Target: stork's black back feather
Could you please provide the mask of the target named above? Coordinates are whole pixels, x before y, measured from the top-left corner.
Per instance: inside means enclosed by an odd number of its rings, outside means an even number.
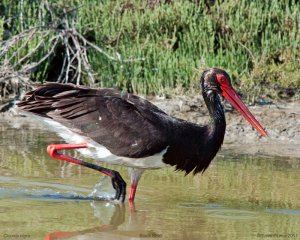
[[[147,157],[160,152],[165,149],[167,150],[163,157],[163,161],[167,164],[174,166],[179,170],[183,170],[187,173],[193,172],[197,173],[205,170],[221,146],[223,139],[224,133],[220,132],[221,137],[219,142],[214,142],[213,128],[209,126],[201,126],[171,117],[150,102],[144,99],[128,93],[119,91],[112,89],[92,89],[68,84],[48,83],[27,94],[29,96],[26,100],[19,103],[18,107],[25,111],[31,112],[40,116],[52,119],[64,125],[73,131],[82,135],[90,138],[104,146],[114,154],[119,156],[135,158]]]

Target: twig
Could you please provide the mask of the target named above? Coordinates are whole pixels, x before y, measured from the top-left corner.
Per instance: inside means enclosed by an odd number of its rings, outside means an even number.
[[[49,4],[48,0],[45,0],[44,3],[44,5],[47,11],[49,12],[51,21],[53,20],[53,16],[54,16],[52,11],[49,5]],[[44,22],[43,23],[44,25]]]
[[[115,61],[125,62],[129,62],[144,61],[145,59],[146,58],[132,59],[122,59],[120,54],[117,51],[116,54],[118,57],[116,58],[110,55],[102,49],[96,45],[92,43],[85,38],[79,33],[76,30],[75,34],[83,41],[84,41],[90,46],[96,50],[100,53],[104,55],[109,59]]]
[[[20,18],[21,32],[25,31],[24,30],[24,21],[23,17],[24,5],[24,0],[21,0],[20,3]]]
[[[88,61],[87,56],[86,49],[85,47],[82,53],[83,56],[82,57],[84,66],[87,72],[89,78],[91,82],[90,83],[92,86],[95,82],[95,81],[92,71],[92,69]]]
[[[2,57],[10,48],[10,47],[19,41],[25,36],[29,33],[30,34],[31,32],[36,30],[36,28],[33,28],[26,30],[17,35],[16,35],[13,37],[5,41],[1,42],[0,43],[1,48],[0,57]]]
[[[95,81],[94,77],[92,73],[92,69],[89,63],[87,56],[86,47],[86,42],[84,38],[83,42],[82,53],[82,58],[84,67],[87,72],[88,76],[90,80],[90,84],[92,85],[96,82]]]
[[[76,31],[76,35],[78,35],[81,40],[84,41],[93,48],[99,52],[104,55],[111,60],[116,61],[120,61],[120,59],[117,59],[113,57],[106,52],[96,45],[90,42],[86,39],[80,34]]]
[[[8,76],[2,77],[0,79],[0,83],[4,82],[11,79],[16,78],[23,77],[24,75],[23,73],[19,72],[15,73],[17,74],[9,74]],[[22,80],[24,79],[21,78],[19,79],[23,82],[27,82]]]
[[[237,43],[247,50],[251,58],[254,59],[253,52],[252,54],[251,50],[240,42]]]
[[[66,54],[64,57],[63,63],[60,74],[58,78],[57,82],[61,82],[61,78],[62,79],[65,67],[65,66],[67,59]]]
[[[80,51],[80,46],[78,49],[77,42],[72,34],[70,36],[72,40],[72,45],[74,45],[76,50],[75,53],[73,50],[70,44],[68,44],[68,47],[73,56],[71,60],[70,67],[72,67],[74,70],[75,68],[75,74],[73,76],[71,80],[71,83],[77,77],[76,83],[78,86],[80,82],[81,70],[81,66]],[[77,67],[73,67],[72,63],[76,58],[77,62]]]
[[[55,41],[52,47],[49,52],[36,63],[34,63],[27,68],[23,70],[23,69],[19,72],[23,73],[27,73],[33,70],[34,69],[44,61],[53,53],[58,42],[60,38],[60,35],[56,35],[55,37],[51,38],[49,42],[51,43],[54,39]]]
[[[67,66],[66,68],[65,81],[63,82],[67,83],[68,81],[68,79],[69,75],[68,77],[71,62],[70,59],[70,54],[68,44],[68,39],[64,36],[66,36],[65,30],[64,32],[63,39],[66,51],[67,59]]]
[[[44,38],[49,35],[49,32],[46,33],[46,34],[42,36],[42,40],[37,44],[35,48],[33,48],[30,52],[29,50],[28,54],[21,58],[18,62],[18,64],[21,64],[24,60],[28,58],[35,52],[36,52],[37,49],[44,43],[45,43]]]
[[[72,34],[71,36],[76,49],[76,55],[78,63],[77,74],[77,78],[76,85],[79,85],[80,84],[81,70],[81,56],[80,54],[81,50],[80,45],[77,40]],[[75,75],[74,76],[75,78]]]
[[[32,38],[35,32],[35,30],[31,32],[28,34],[27,40],[26,38],[25,43],[21,44],[23,45],[17,49],[8,60],[10,62],[20,51],[21,50],[25,47]]]

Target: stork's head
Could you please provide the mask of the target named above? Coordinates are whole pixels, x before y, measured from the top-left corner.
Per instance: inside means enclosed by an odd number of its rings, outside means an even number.
[[[229,101],[248,122],[263,136],[267,136],[268,135],[264,128],[261,125],[255,118],[243,102],[234,89],[231,84],[231,81],[229,76],[224,70],[216,68],[212,68],[203,72],[201,79],[202,89],[203,93],[210,99],[214,99],[215,94],[219,94]]]

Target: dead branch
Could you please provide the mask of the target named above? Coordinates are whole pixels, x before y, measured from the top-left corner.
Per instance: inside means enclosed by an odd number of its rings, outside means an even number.
[[[43,43],[45,46],[45,39],[50,33],[51,32],[47,32],[42,36],[42,40],[31,50],[26,55],[20,59],[19,58],[18,64],[20,64],[33,55],[41,46]]]
[[[29,80],[31,75],[41,68],[46,81],[54,81],[64,83],[72,82],[78,85],[82,83],[84,76],[89,85],[93,86],[96,82],[95,77],[95,73],[89,61],[88,54],[91,49],[97,53],[103,55],[109,60],[123,64],[146,60],[143,58],[126,58],[116,51],[112,54],[106,51],[102,48],[86,39],[83,35],[76,30],[74,19],[68,20],[67,13],[65,10],[63,19],[59,19],[52,10],[48,0],[43,0],[41,4],[41,26],[33,27],[29,29],[25,29],[21,32],[0,43],[0,101],[6,98],[21,98],[22,94],[20,88],[26,89],[34,83]],[[21,22],[21,29],[24,28],[23,1],[21,1],[21,11],[19,15]],[[43,21],[43,17],[47,13],[52,21],[47,23]]]
[[[32,30],[34,31],[29,32],[28,37],[27,35],[25,41],[21,46],[21,47],[17,49],[18,50],[14,52],[10,57],[8,61],[10,62],[13,58],[15,58],[26,45],[28,45],[29,41],[33,38],[34,34],[37,30],[37,29]]]
[[[24,30],[24,31],[20,33],[5,41],[1,42],[0,43],[0,58],[6,54],[8,50],[12,48],[12,46],[19,42],[22,39],[26,36],[29,35],[32,31],[36,31],[36,28],[32,28],[30,29]]]
[[[16,74],[13,68],[7,64],[4,66],[5,65],[0,65],[0,112],[7,111],[12,107],[14,106],[13,101],[16,99],[22,99],[26,91],[31,90],[33,89],[32,84],[33,83],[29,80],[29,76],[27,75]]]
[[[116,58],[112,56],[102,49],[96,45],[92,43],[85,38],[79,33],[76,31],[73,33],[78,36],[82,41],[86,43],[91,47],[100,53],[104,55],[109,59],[114,61],[118,61],[124,63],[129,62],[142,61],[146,60],[144,58],[130,59],[123,59],[121,55],[117,52],[116,51],[117,58]]]
[[[55,39],[55,41],[52,47],[48,52],[48,53],[41,58],[37,63],[30,64],[29,66],[23,67],[21,72],[23,73],[27,73],[31,72],[35,69],[43,62],[47,59],[48,59],[51,54],[53,54],[56,47],[60,38],[60,36],[58,35],[56,36],[51,38],[49,42],[52,43]]]

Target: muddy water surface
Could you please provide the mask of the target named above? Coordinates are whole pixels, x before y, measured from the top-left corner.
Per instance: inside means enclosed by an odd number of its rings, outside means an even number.
[[[10,119],[0,117],[0,239],[288,239],[300,239],[300,160],[296,158],[285,158],[256,155],[233,155],[225,150],[221,151],[207,171],[201,176],[186,176],[182,173],[176,172],[171,168],[144,172],[137,194],[135,209],[130,209],[126,201],[124,205],[111,203],[107,199],[115,194],[110,185],[110,180],[89,169],[51,159],[46,152],[47,145],[51,143],[59,143],[63,141],[55,134],[45,130],[37,123],[33,123],[26,118]],[[122,167],[112,167],[123,174],[124,179],[128,181],[127,169]],[[80,157],[78,153],[71,153]]]

